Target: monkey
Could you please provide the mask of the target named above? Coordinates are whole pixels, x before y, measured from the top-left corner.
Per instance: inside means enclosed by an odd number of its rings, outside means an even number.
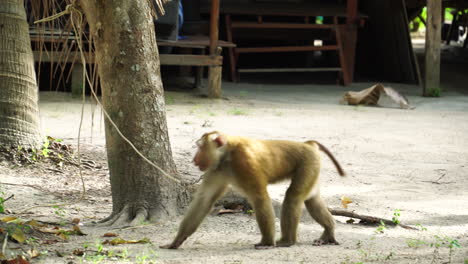
[[[267,249],[275,247],[289,247],[296,243],[297,231],[303,202],[311,217],[325,229],[320,238],[313,241],[313,245],[334,244],[339,245],[334,236],[335,222],[319,192],[320,149],[331,159],[341,177],[346,175],[338,162],[328,149],[316,141],[297,142],[284,140],[261,140],[229,135],[216,131],[204,134],[196,143],[198,148],[193,160],[194,164],[204,173],[203,180],[180,225],[175,239],[169,244],[159,247],[167,249],[177,249],[188,237],[194,233],[203,220],[210,212],[214,203],[224,194],[229,184],[246,195],[254,210],[256,218],[261,234],[261,241],[255,245],[255,249]],[[275,242],[275,231],[274,212],[267,188],[267,184],[279,182],[290,178],[291,183],[286,192],[280,215],[281,238]]]

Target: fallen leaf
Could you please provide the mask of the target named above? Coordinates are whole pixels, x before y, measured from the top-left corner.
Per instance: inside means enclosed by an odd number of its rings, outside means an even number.
[[[61,239],[66,240],[68,240],[68,235],[64,232],[60,232],[58,235]]]
[[[41,254],[35,249],[31,249],[27,251],[27,255],[28,254],[30,258],[35,258],[40,256]]]
[[[41,245],[42,244],[49,245],[58,243],[60,241],[55,239],[53,240],[48,240],[42,241]]]
[[[29,264],[30,262],[26,260],[23,256],[19,256],[19,254],[16,258],[8,260],[4,260],[0,263],[3,264]]]
[[[352,203],[352,200],[350,198],[346,197],[342,196],[344,197],[341,197],[341,201],[343,208],[346,208],[344,209],[348,208],[348,204]]]
[[[114,233],[106,233],[102,236],[105,237],[118,237],[118,234]]]
[[[17,217],[11,216],[7,216],[2,218],[1,217],[0,221],[5,222],[5,223],[13,221],[17,219]]]
[[[41,225],[38,221],[34,220],[30,220],[30,221],[25,222],[25,224],[36,227],[45,227],[48,225],[42,224]]]
[[[86,253],[82,250],[80,249],[75,249],[72,253],[74,255],[78,256],[82,256]]]
[[[79,226],[78,225],[74,225],[73,228],[73,233],[74,235],[85,236],[86,234],[82,232]]]
[[[150,243],[150,241],[148,238],[144,238],[140,240],[125,240],[119,237],[118,237],[111,240],[107,240],[102,243],[105,244],[115,245],[124,244],[143,244]]]
[[[55,228],[45,227],[39,227],[41,228],[37,228],[37,230],[44,233],[57,234],[60,232],[54,227]]]
[[[17,227],[11,236],[13,239],[22,244],[23,243],[26,241],[26,237],[24,233],[21,228]]]

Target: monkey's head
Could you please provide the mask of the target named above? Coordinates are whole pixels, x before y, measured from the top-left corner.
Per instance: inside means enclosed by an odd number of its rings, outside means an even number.
[[[220,161],[225,154],[228,141],[226,136],[219,132],[214,131],[209,133],[204,134],[200,139],[196,141],[198,148],[197,152],[193,160],[194,164],[202,171],[205,171],[215,169],[218,167]]]

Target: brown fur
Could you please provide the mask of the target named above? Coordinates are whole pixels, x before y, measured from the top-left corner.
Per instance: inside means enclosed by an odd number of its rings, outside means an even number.
[[[205,172],[203,181],[181,224],[177,235],[173,242],[161,247],[174,249],[179,247],[197,228],[211,209],[214,203],[224,192],[228,185],[233,185],[243,192],[248,198],[254,209],[256,217],[262,236],[260,243],[256,244],[254,248],[261,249],[270,248],[275,246],[290,246],[295,244],[299,220],[302,210],[301,206],[303,202],[309,213],[318,223],[324,227],[324,231],[320,239],[314,241],[314,245],[329,244],[337,244],[334,235],[334,220],[320,196],[318,185],[320,166],[320,159],[319,150],[325,152],[333,162],[341,176],[345,175],[341,167],[329,150],[316,141],[298,142],[279,140],[260,140],[228,135],[215,131],[203,135],[197,143],[199,148],[194,158],[194,163],[200,170]],[[267,191],[267,184],[291,178],[291,184],[286,193],[281,214],[281,229],[282,237],[275,243],[274,237],[275,233],[274,213],[270,198]]]

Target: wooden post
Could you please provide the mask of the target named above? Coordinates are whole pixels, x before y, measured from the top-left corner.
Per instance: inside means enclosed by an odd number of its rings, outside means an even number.
[[[442,1],[438,0],[427,0],[427,12],[425,50],[425,70],[423,96],[440,96],[440,58],[441,38],[441,34],[442,20],[441,22]]]
[[[346,24],[356,24],[358,9],[358,0],[348,0],[347,3],[347,8],[346,12],[347,12]]]
[[[353,80],[354,74],[355,53],[357,40],[357,33],[358,11],[358,0],[348,0],[346,13],[347,13],[345,25],[339,25],[336,17],[334,18],[337,30],[339,30],[338,35],[341,43],[340,52],[342,55],[340,59],[341,63],[344,63],[343,68],[343,81],[345,86],[350,84]]]
[[[211,98],[221,98],[222,92],[221,88],[222,66],[209,66],[208,75],[208,97]],[[214,54],[214,56],[219,56],[221,53],[222,49],[223,48],[219,47],[218,48]]]
[[[219,8],[220,0],[211,0],[210,28],[210,44],[209,51],[211,56],[217,56],[218,49],[219,29],[218,27],[219,23]],[[221,98],[221,80],[222,66],[209,66],[208,77],[208,97],[213,98]]]

